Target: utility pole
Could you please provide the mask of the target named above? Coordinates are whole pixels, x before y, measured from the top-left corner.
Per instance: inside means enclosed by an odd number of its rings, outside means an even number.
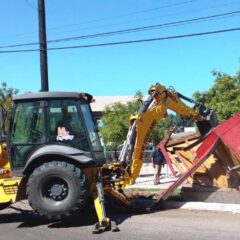
[[[47,47],[46,32],[45,13],[45,4],[44,0],[38,0],[38,8],[39,26],[39,41],[40,55],[40,59],[41,77],[41,91],[47,91],[49,90],[48,81],[48,71],[47,52]]]

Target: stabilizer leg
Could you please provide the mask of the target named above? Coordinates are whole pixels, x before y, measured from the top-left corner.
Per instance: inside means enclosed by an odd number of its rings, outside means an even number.
[[[94,228],[93,233],[97,234],[111,229],[113,231],[119,231],[119,229],[116,224],[115,222],[111,221],[110,220],[106,215],[104,195],[102,182],[100,181],[98,181],[96,185],[97,189],[97,193],[94,197],[94,204],[96,212],[98,217],[98,221],[95,225]]]

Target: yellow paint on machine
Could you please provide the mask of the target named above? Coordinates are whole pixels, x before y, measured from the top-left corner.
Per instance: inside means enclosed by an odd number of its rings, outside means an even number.
[[[17,191],[18,193],[18,187],[20,183],[21,179],[22,178],[11,178],[7,179],[0,179],[0,204],[5,203],[12,203],[16,201]]]

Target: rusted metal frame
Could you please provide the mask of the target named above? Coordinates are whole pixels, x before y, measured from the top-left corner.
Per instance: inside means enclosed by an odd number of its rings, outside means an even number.
[[[162,142],[161,143],[160,141],[159,146],[164,156],[168,166],[169,166],[170,169],[173,176],[175,177],[176,175],[176,173],[173,167],[170,159]]]
[[[218,144],[219,144],[220,140],[217,136],[212,136],[216,138],[214,139],[213,137],[213,143],[209,142],[212,144],[206,148],[208,149],[201,149],[202,151],[206,151],[204,152],[200,152],[203,154],[197,157],[196,158],[195,164],[186,172],[175,182],[164,192],[159,196],[155,203],[152,207],[152,209],[155,209],[161,201],[167,199],[174,190],[178,187],[192,174],[197,170],[199,166],[204,163],[204,162],[212,153],[215,149]],[[201,147],[203,144],[200,146]]]

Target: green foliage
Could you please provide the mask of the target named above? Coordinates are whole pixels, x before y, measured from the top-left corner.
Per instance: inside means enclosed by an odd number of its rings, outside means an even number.
[[[189,119],[186,119],[182,117],[179,115],[169,114],[168,119],[169,117],[170,125],[175,127],[175,132],[180,132],[184,131],[184,127],[193,127],[194,125],[194,121]]]
[[[195,92],[193,96],[196,101],[201,102],[207,106],[215,110],[219,121],[222,122],[232,116],[236,113],[240,112],[240,72],[237,72],[235,76],[231,76],[225,73],[219,72],[214,70],[212,75],[216,77],[214,85],[207,91],[203,92]]]
[[[155,126],[152,132],[151,138],[150,138],[151,140],[149,141],[152,141],[154,146],[156,146],[164,137],[164,136],[168,130],[171,125],[170,119],[167,117],[168,118],[164,118],[159,121]]]
[[[190,127],[194,126],[194,122],[191,120],[189,120],[185,119],[178,115],[170,114],[165,118],[161,119],[159,123],[157,123],[152,133],[151,140],[155,146],[163,139],[165,135],[168,131],[170,127],[174,127],[175,128],[175,132],[182,132],[184,129],[184,127]]]
[[[126,138],[129,127],[129,119],[131,115],[136,113],[141,106],[143,98],[143,94],[139,91],[135,95],[134,99],[126,104],[123,104],[118,102],[113,104],[106,107],[104,111],[104,115],[102,118],[102,126],[100,129],[100,133],[103,139],[104,144],[109,149],[116,149],[117,146],[122,144]],[[166,118],[161,119],[159,123],[157,123],[151,135],[150,140],[155,145],[159,143],[164,137],[170,126],[175,126],[177,130],[181,127],[189,126],[193,126],[193,122],[188,121],[184,120],[181,117],[171,114]]]
[[[18,93],[18,90],[14,88],[7,88],[7,84],[6,82],[2,82],[1,84],[0,91],[0,103],[8,113],[9,113],[11,109],[12,107],[12,102],[11,98]],[[9,127],[8,126],[10,115],[11,114],[8,114],[7,119],[5,121],[5,128]],[[0,123],[1,127],[3,123]]]
[[[136,112],[139,108],[141,106],[141,102],[143,98],[143,94],[139,91],[135,95],[134,99],[126,104],[123,104],[119,102],[113,104],[106,107],[104,111],[104,115],[102,119],[103,125],[102,129],[101,127],[100,129],[100,133],[103,139],[105,145],[107,145],[109,149],[116,149],[117,146],[123,143],[126,137],[128,131],[129,125],[129,119],[132,114],[136,113]]]
[[[19,92],[19,90],[14,88],[7,88],[7,84],[6,82],[2,82],[1,84],[0,91],[0,103],[5,107],[3,108],[7,109],[11,108],[12,104],[11,98]]]

